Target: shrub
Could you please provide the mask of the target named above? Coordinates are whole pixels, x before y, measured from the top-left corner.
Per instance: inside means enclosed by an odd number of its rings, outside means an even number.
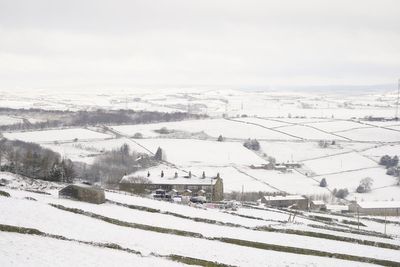
[[[357,187],[356,192],[359,193],[363,193],[370,192],[373,183],[373,179],[369,177],[366,177],[360,181],[360,185]]]
[[[343,199],[347,197],[349,194],[349,192],[347,188],[343,188],[345,189],[340,189],[336,191],[334,195],[335,195],[335,197]]]
[[[250,140],[252,139],[249,139],[242,145],[251,150],[258,151],[260,149],[260,145],[258,141],[256,139]]]
[[[327,187],[327,182],[325,178],[323,178],[320,182],[320,187]]]
[[[138,139],[142,139],[143,138],[143,134],[139,132],[135,133],[133,136],[133,138]]]
[[[160,161],[164,160],[163,159],[163,151],[160,146],[159,148],[158,146],[158,148],[155,154],[154,159]]]
[[[161,128],[153,131],[158,133],[161,134],[169,134],[173,132],[172,130],[169,130],[165,127],[163,127]]]
[[[395,155],[392,159],[389,155],[385,155],[381,157],[379,164],[385,166],[386,166],[386,168],[394,167],[398,165],[399,159],[397,155]]]
[[[2,191],[0,189],[0,196],[9,197],[10,197],[10,194],[8,192]]]

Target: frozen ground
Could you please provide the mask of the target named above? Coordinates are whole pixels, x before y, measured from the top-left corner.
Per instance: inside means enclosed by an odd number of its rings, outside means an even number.
[[[0,230],[0,247],[10,248],[6,250],[0,249],[0,262],[7,263],[16,261],[29,264],[48,265],[47,259],[61,253],[61,248],[66,248],[74,254],[69,259],[61,255],[58,263],[73,264],[83,257],[88,257],[80,265],[84,266],[89,265],[97,258],[95,254],[101,253],[104,265],[111,262],[115,263],[124,260],[143,266],[149,266],[156,264],[166,266],[179,266],[179,263],[150,255],[161,255],[165,256],[173,254],[238,266],[265,266],[266,261],[271,266],[368,266],[369,264],[353,261],[342,260],[325,257],[254,248],[250,246],[240,246],[219,241],[167,233],[160,233],[154,230],[120,226],[112,223],[62,210],[49,206],[48,203],[60,204],[66,207],[79,209],[124,222],[163,228],[188,231],[201,234],[205,237],[219,238],[224,237],[285,247],[296,247],[324,252],[328,252],[400,262],[397,250],[328,239],[312,237],[306,235],[264,231],[257,231],[254,226],[267,226],[279,229],[302,229],[309,231],[315,231],[309,225],[319,225],[323,227],[324,223],[313,221],[311,214],[299,215],[295,223],[286,223],[289,213],[272,209],[260,210],[241,208],[236,213],[255,217],[246,218],[211,208],[202,209],[144,198],[108,192],[106,194],[107,199],[127,204],[157,209],[161,212],[151,212],[133,209],[109,203],[99,205],[84,203],[66,199],[58,199],[55,191],[49,191],[53,195],[47,195],[6,188],[2,188],[11,194],[10,198],[0,197],[0,206],[2,213],[0,224],[33,228],[48,233],[87,242],[114,243],[126,248],[141,252],[144,257],[140,257],[131,253],[97,247],[87,244],[79,244],[74,241],[65,241],[43,237],[4,232]],[[352,234],[340,231],[341,226],[337,226],[337,231],[325,230],[326,233],[362,240],[368,240],[395,245],[400,244],[398,238],[394,235],[392,240],[361,234]],[[235,227],[198,221],[194,218],[201,218],[248,227]],[[373,222],[369,227],[378,229],[382,224]],[[180,216],[162,213],[168,211]],[[25,199],[25,197],[35,198],[36,201]],[[54,254],[49,255],[49,247]],[[316,232],[325,231],[317,228]],[[389,228],[390,233],[396,229]]]
[[[157,137],[161,135],[155,131],[164,127],[170,130],[179,130],[194,133],[203,131],[208,135],[216,139],[221,135],[226,138],[239,139],[246,139],[250,138],[280,140],[296,140],[296,138],[279,132],[253,125],[225,119],[206,119],[204,120],[195,120],[176,122],[157,123],[151,124],[133,125],[113,126],[112,128],[117,131],[129,136],[132,136],[136,133],[142,133],[146,137]]]
[[[74,129],[47,130],[40,131],[20,132],[3,133],[4,137],[13,140],[19,140],[27,142],[46,143],[54,142],[73,141],[74,139],[79,140],[100,140],[109,138],[113,137],[110,135],[101,133],[86,129],[80,128],[76,128]]]
[[[221,167],[233,164],[236,165],[266,164],[267,162],[250,150],[246,149],[240,142],[222,142],[201,140],[179,139],[141,139],[136,141],[154,153],[155,153],[158,147],[161,147],[165,152],[166,160],[177,165],[188,166],[221,166]]]
[[[16,267],[23,266],[41,266],[45,267],[62,266],[81,266],[85,267],[96,266],[123,266],[128,262],[133,265],[138,266],[185,266],[178,263],[153,257],[143,257],[130,253],[107,248],[104,248],[83,244],[76,242],[66,241],[43,237],[19,234],[0,232],[0,266],[12,266]]]
[[[250,116],[254,115],[270,117],[305,116],[309,118],[317,117],[349,119],[353,117],[360,118],[367,116],[375,116],[384,117],[393,116],[396,96],[393,92],[357,92],[345,95],[334,92],[293,92],[222,90],[195,88],[151,90],[141,89],[101,90],[97,91],[75,90],[66,90],[62,93],[46,90],[35,90],[35,95],[28,91],[20,90],[8,91],[4,93],[0,92],[0,106],[15,108],[31,108],[40,107],[52,110],[82,110],[103,108],[104,109],[118,109],[125,108],[139,110],[151,110],[172,112],[177,111],[188,111],[200,113],[206,113],[213,116],[226,113],[230,116],[246,114]]]
[[[400,142],[400,124],[396,121],[375,122],[362,119],[369,116],[393,116],[395,96],[392,92],[355,93],[346,95],[335,93],[251,91],[227,90],[173,89],[155,91],[150,94],[145,90],[118,90],[87,93],[71,91],[56,95],[45,90],[39,92],[34,96],[24,92],[9,92],[0,96],[0,107],[28,108],[35,107],[66,110],[115,109],[155,110],[171,112],[178,111],[209,115],[210,119],[131,125],[115,125],[109,127],[115,135],[103,133],[100,127],[87,129],[81,128],[23,132],[1,133],[7,138],[39,143],[75,161],[92,164],[95,158],[106,151],[118,148],[125,143],[129,145],[131,149],[140,153],[154,154],[159,146],[163,149],[172,172],[191,171],[198,176],[204,171],[209,175],[220,173],[224,181],[225,192],[238,191],[262,191],[275,192],[281,190],[289,193],[320,194],[328,190],[318,187],[318,182],[326,176],[331,188],[347,188],[352,192],[363,176],[374,178],[374,191],[360,196],[366,199],[384,199],[397,198],[397,190],[395,178],[384,174],[384,170],[377,163],[384,154],[397,155]],[[267,162],[267,156],[275,158],[279,163],[284,162],[298,161],[304,164],[303,169],[283,174],[277,171],[251,170],[250,165],[260,165]],[[247,150],[241,145],[249,138],[260,140],[261,149],[257,152]],[[150,170],[157,173],[166,168],[164,164]],[[325,140],[328,145],[325,149],[318,145],[320,140]],[[164,135],[156,131],[164,127],[170,132]],[[9,116],[4,115],[0,120],[0,124],[9,120]],[[143,134],[143,139],[131,138],[137,133]],[[220,134],[224,137],[224,142],[215,142]]]
[[[0,115],[0,126],[5,125],[7,125],[18,124],[23,122],[22,119],[8,116],[2,115]]]

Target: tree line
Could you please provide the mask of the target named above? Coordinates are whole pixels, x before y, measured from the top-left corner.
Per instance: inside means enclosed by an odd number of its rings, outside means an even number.
[[[33,109],[8,109],[4,110],[0,109],[0,114],[3,113],[7,115],[11,113],[17,116],[29,115],[29,117],[34,117],[35,114],[45,118],[47,115],[51,118],[57,118],[55,119],[49,119],[32,123],[30,123],[27,119],[20,123],[0,126],[0,131],[21,130],[33,130],[59,127],[82,126],[92,126],[102,124],[138,124],[159,122],[178,121],[186,119],[196,119],[205,118],[205,115],[190,114],[185,112],[174,112],[170,113],[153,111],[114,110],[104,110],[100,109],[92,111],[79,111],[75,112],[69,111],[52,111]]]
[[[106,185],[111,186],[117,185],[123,176],[137,171],[141,169],[150,167],[158,164],[156,159],[147,155],[134,152],[136,151],[131,151],[128,145],[124,143],[120,148],[105,152],[105,153],[97,157],[92,165],[82,165],[79,169],[79,176],[83,179],[94,183],[99,182]]]
[[[0,140],[0,167],[1,171],[6,171],[35,179],[40,179],[49,181],[66,182],[71,182],[75,176],[75,171],[73,162],[68,159],[62,159],[61,156],[57,153],[33,143],[29,143],[17,140],[15,141],[8,140],[4,138]]]

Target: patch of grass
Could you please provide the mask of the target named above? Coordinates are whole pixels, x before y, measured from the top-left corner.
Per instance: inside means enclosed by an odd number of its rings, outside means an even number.
[[[24,197],[24,199],[33,201],[37,201],[38,200],[32,197]]]
[[[9,225],[0,224],[0,231],[17,233],[22,234],[27,234],[44,236],[45,234],[37,229],[20,227]]]
[[[42,194],[47,195],[52,195],[49,193],[44,191],[38,190],[29,189],[25,189],[25,191],[26,191],[34,193]]]
[[[321,216],[314,215],[310,215],[309,218],[316,219],[314,220],[328,222],[332,222],[337,221],[332,218]]]
[[[10,197],[11,196],[8,192],[2,191],[0,189],[0,196],[6,197]]]
[[[360,222],[359,223],[355,221],[347,220],[343,219],[342,222],[342,223],[346,224],[359,226],[363,226],[365,227],[366,225]]]
[[[391,224],[400,225],[400,222],[399,222],[388,220],[376,218],[362,217],[363,220],[367,220],[374,221],[380,223],[384,223]]]
[[[176,255],[173,254],[166,257],[174,261],[180,262],[185,264],[192,265],[208,267],[228,267],[233,265],[228,265],[215,262],[194,258],[177,255]]]
[[[338,229],[334,227],[330,227],[327,225],[322,226],[313,224],[308,224],[308,226],[315,228],[328,230],[340,232],[344,232],[349,233],[362,235],[371,236],[389,239],[393,239],[391,236],[387,235],[377,232],[363,230],[349,229],[351,228],[345,229]]]

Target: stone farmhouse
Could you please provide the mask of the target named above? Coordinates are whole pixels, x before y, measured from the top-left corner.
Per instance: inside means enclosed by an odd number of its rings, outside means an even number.
[[[148,175],[146,177],[131,175],[124,176],[119,183],[119,189],[133,193],[142,194],[148,192],[153,192],[159,189],[163,190],[168,194],[172,196],[178,195],[194,197],[195,196],[204,196],[209,201],[219,201],[223,200],[223,181],[219,174],[213,177],[207,177],[203,176],[199,177],[195,177],[190,173],[184,176],[178,176],[176,172],[170,174],[162,172],[161,175]]]

